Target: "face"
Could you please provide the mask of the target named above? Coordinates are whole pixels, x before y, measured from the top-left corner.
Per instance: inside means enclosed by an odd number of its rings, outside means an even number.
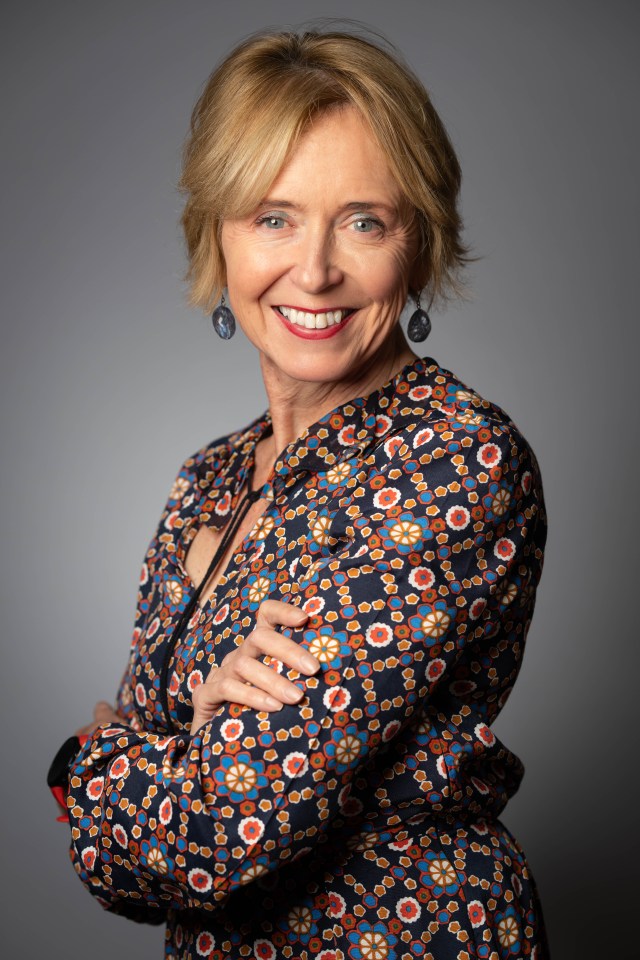
[[[221,236],[230,304],[246,335],[260,352],[263,372],[294,388],[302,383],[333,384],[356,382],[364,372],[388,365],[391,347],[398,353],[398,318],[406,300],[418,246],[418,233],[411,210],[389,170],[384,155],[355,109],[350,107],[324,112],[308,129],[258,208],[245,218],[224,221]],[[401,336],[404,363],[414,356]]]

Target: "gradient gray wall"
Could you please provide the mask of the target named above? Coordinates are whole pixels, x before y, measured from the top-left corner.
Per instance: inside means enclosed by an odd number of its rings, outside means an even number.
[[[190,110],[209,71],[230,46],[255,28],[341,12],[314,0],[234,3],[193,2],[3,3],[2,297],[3,719],[5,754],[2,793],[2,955],[23,958],[160,958],[162,930],[136,926],[102,912],[78,882],[67,860],[68,830],[58,823],[43,777],[59,742],[90,717],[95,700],[113,697],[128,652],[139,565],[175,472],[184,457],[209,440],[252,419],[267,406],[256,358],[240,334],[229,344],[217,340],[207,319],[185,307],[177,177]],[[542,896],[555,960],[637,956],[636,715],[636,569],[634,463],[637,446],[638,129],[637,6],[627,2],[368,2],[347,3],[346,13],[381,30],[398,45],[427,85],[457,147],[464,172],[463,209],[468,239],[483,258],[470,272],[474,301],[436,316],[425,351],[508,411],[528,437],[541,463],[550,520],[546,563],[523,670],[495,730],[526,764],[526,779],[502,818],[525,848]]]

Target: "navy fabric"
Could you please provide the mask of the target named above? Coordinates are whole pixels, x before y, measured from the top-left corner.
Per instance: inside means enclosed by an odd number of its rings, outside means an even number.
[[[143,563],[130,659],[117,697],[123,725],[102,725],[73,761],[68,782],[73,864],[81,879],[105,908],[147,922],[167,921],[166,957],[380,959],[425,957],[440,960],[548,956],[541,905],[523,850],[498,817],[522,780],[523,764],[490,729],[518,677],[540,577],[547,527],[539,467],[532,449],[508,415],[428,357],[414,360],[377,391],[331,410],[281,453],[262,492],[270,504],[233,556],[209,601],[196,608],[180,638],[171,636],[194,590],[184,564],[188,549],[201,525],[223,528],[233,513],[253,464],[255,445],[272,427],[268,410],[248,426],[198,451],[181,468]],[[302,629],[282,629],[319,658],[322,670],[308,678],[266,656],[264,662],[304,687],[304,699],[277,712],[261,712],[227,702],[191,737],[192,691],[251,632],[260,603],[269,596],[303,607],[310,616]],[[172,724],[164,713],[160,680],[168,656],[167,699]]]

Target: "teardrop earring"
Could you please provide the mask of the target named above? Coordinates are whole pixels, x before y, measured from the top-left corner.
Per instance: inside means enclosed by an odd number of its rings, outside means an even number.
[[[410,318],[407,330],[407,334],[410,340],[417,342],[424,341],[428,336],[431,330],[431,321],[426,311],[420,307],[420,293],[416,298],[416,309]]]
[[[224,292],[221,297],[220,303],[212,313],[212,324],[217,335],[224,340],[228,340],[232,338],[236,329],[236,323],[234,315],[230,308],[226,306],[225,301]]]

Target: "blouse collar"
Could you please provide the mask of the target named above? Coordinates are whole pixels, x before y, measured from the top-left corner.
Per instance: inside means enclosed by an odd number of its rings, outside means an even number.
[[[386,383],[366,396],[358,397],[336,407],[305,429],[301,436],[285,448],[276,460],[271,478],[264,486],[262,496],[267,497],[277,496],[291,476],[304,472],[315,473],[325,471],[350,458],[361,458],[371,446],[377,443],[399,426],[398,421],[424,416],[431,396],[434,372],[440,368],[432,357],[418,358],[406,365]],[[253,469],[253,452],[260,439],[271,431],[271,413],[269,408],[237,438],[237,447],[247,456],[241,472],[242,482]]]

